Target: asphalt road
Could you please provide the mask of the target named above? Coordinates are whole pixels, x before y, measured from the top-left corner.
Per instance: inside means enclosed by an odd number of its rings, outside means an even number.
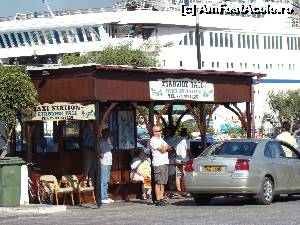
[[[82,207],[69,207],[66,212],[51,214],[33,214],[29,215],[23,214],[0,214],[0,225],[11,225],[52,224],[50,225],[60,224],[73,225],[78,224],[82,225],[103,224],[109,224],[114,225],[119,224],[142,225],[170,224],[175,225],[210,224],[246,224],[269,225],[300,224],[300,196],[293,196],[290,200],[286,197],[281,197],[269,206],[256,205],[254,201],[249,200],[242,198],[231,199],[219,198],[212,200],[209,206],[196,206],[194,202],[191,198],[185,199],[169,199],[170,205],[162,207],[152,206],[150,202],[138,200],[127,202],[117,202],[107,205],[105,205],[98,209],[94,204],[87,204]]]

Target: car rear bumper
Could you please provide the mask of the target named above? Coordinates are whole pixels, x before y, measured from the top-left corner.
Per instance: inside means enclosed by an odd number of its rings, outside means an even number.
[[[250,179],[247,175],[243,174],[232,176],[194,176],[190,173],[184,176],[184,182],[185,188],[187,192],[204,193],[226,193],[230,194],[231,193],[250,194],[255,194],[259,192],[261,187],[260,188],[259,182],[256,182]]]

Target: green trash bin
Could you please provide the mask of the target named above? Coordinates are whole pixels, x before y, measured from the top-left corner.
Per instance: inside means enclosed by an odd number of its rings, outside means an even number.
[[[20,206],[21,184],[21,166],[26,163],[20,158],[18,157],[6,157],[0,159],[0,207],[9,207]]]

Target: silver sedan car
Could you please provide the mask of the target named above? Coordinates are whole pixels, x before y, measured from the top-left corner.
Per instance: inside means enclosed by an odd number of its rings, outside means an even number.
[[[230,140],[219,142],[209,147],[198,157],[192,161],[187,162],[185,166],[184,183],[186,191],[190,193],[198,205],[208,204],[211,198],[217,196],[236,195],[238,196],[243,195],[256,198],[258,204],[270,204],[275,196],[282,194],[295,194],[300,193],[300,155],[298,151],[287,143],[278,140],[270,139],[240,139],[236,140]]]

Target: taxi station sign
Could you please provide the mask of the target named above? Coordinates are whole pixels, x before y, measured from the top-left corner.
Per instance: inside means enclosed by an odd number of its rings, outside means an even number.
[[[185,78],[186,79],[168,79],[153,81],[149,81],[150,98],[154,100],[183,100],[204,101],[214,101],[214,85],[205,81],[198,80],[194,80]]]
[[[74,103],[60,102],[58,103],[50,103],[52,104],[47,103],[36,106],[31,113],[31,115],[26,115],[26,116],[25,120],[30,121],[51,121],[74,120],[94,120],[95,118],[95,104],[83,105],[79,103]]]

